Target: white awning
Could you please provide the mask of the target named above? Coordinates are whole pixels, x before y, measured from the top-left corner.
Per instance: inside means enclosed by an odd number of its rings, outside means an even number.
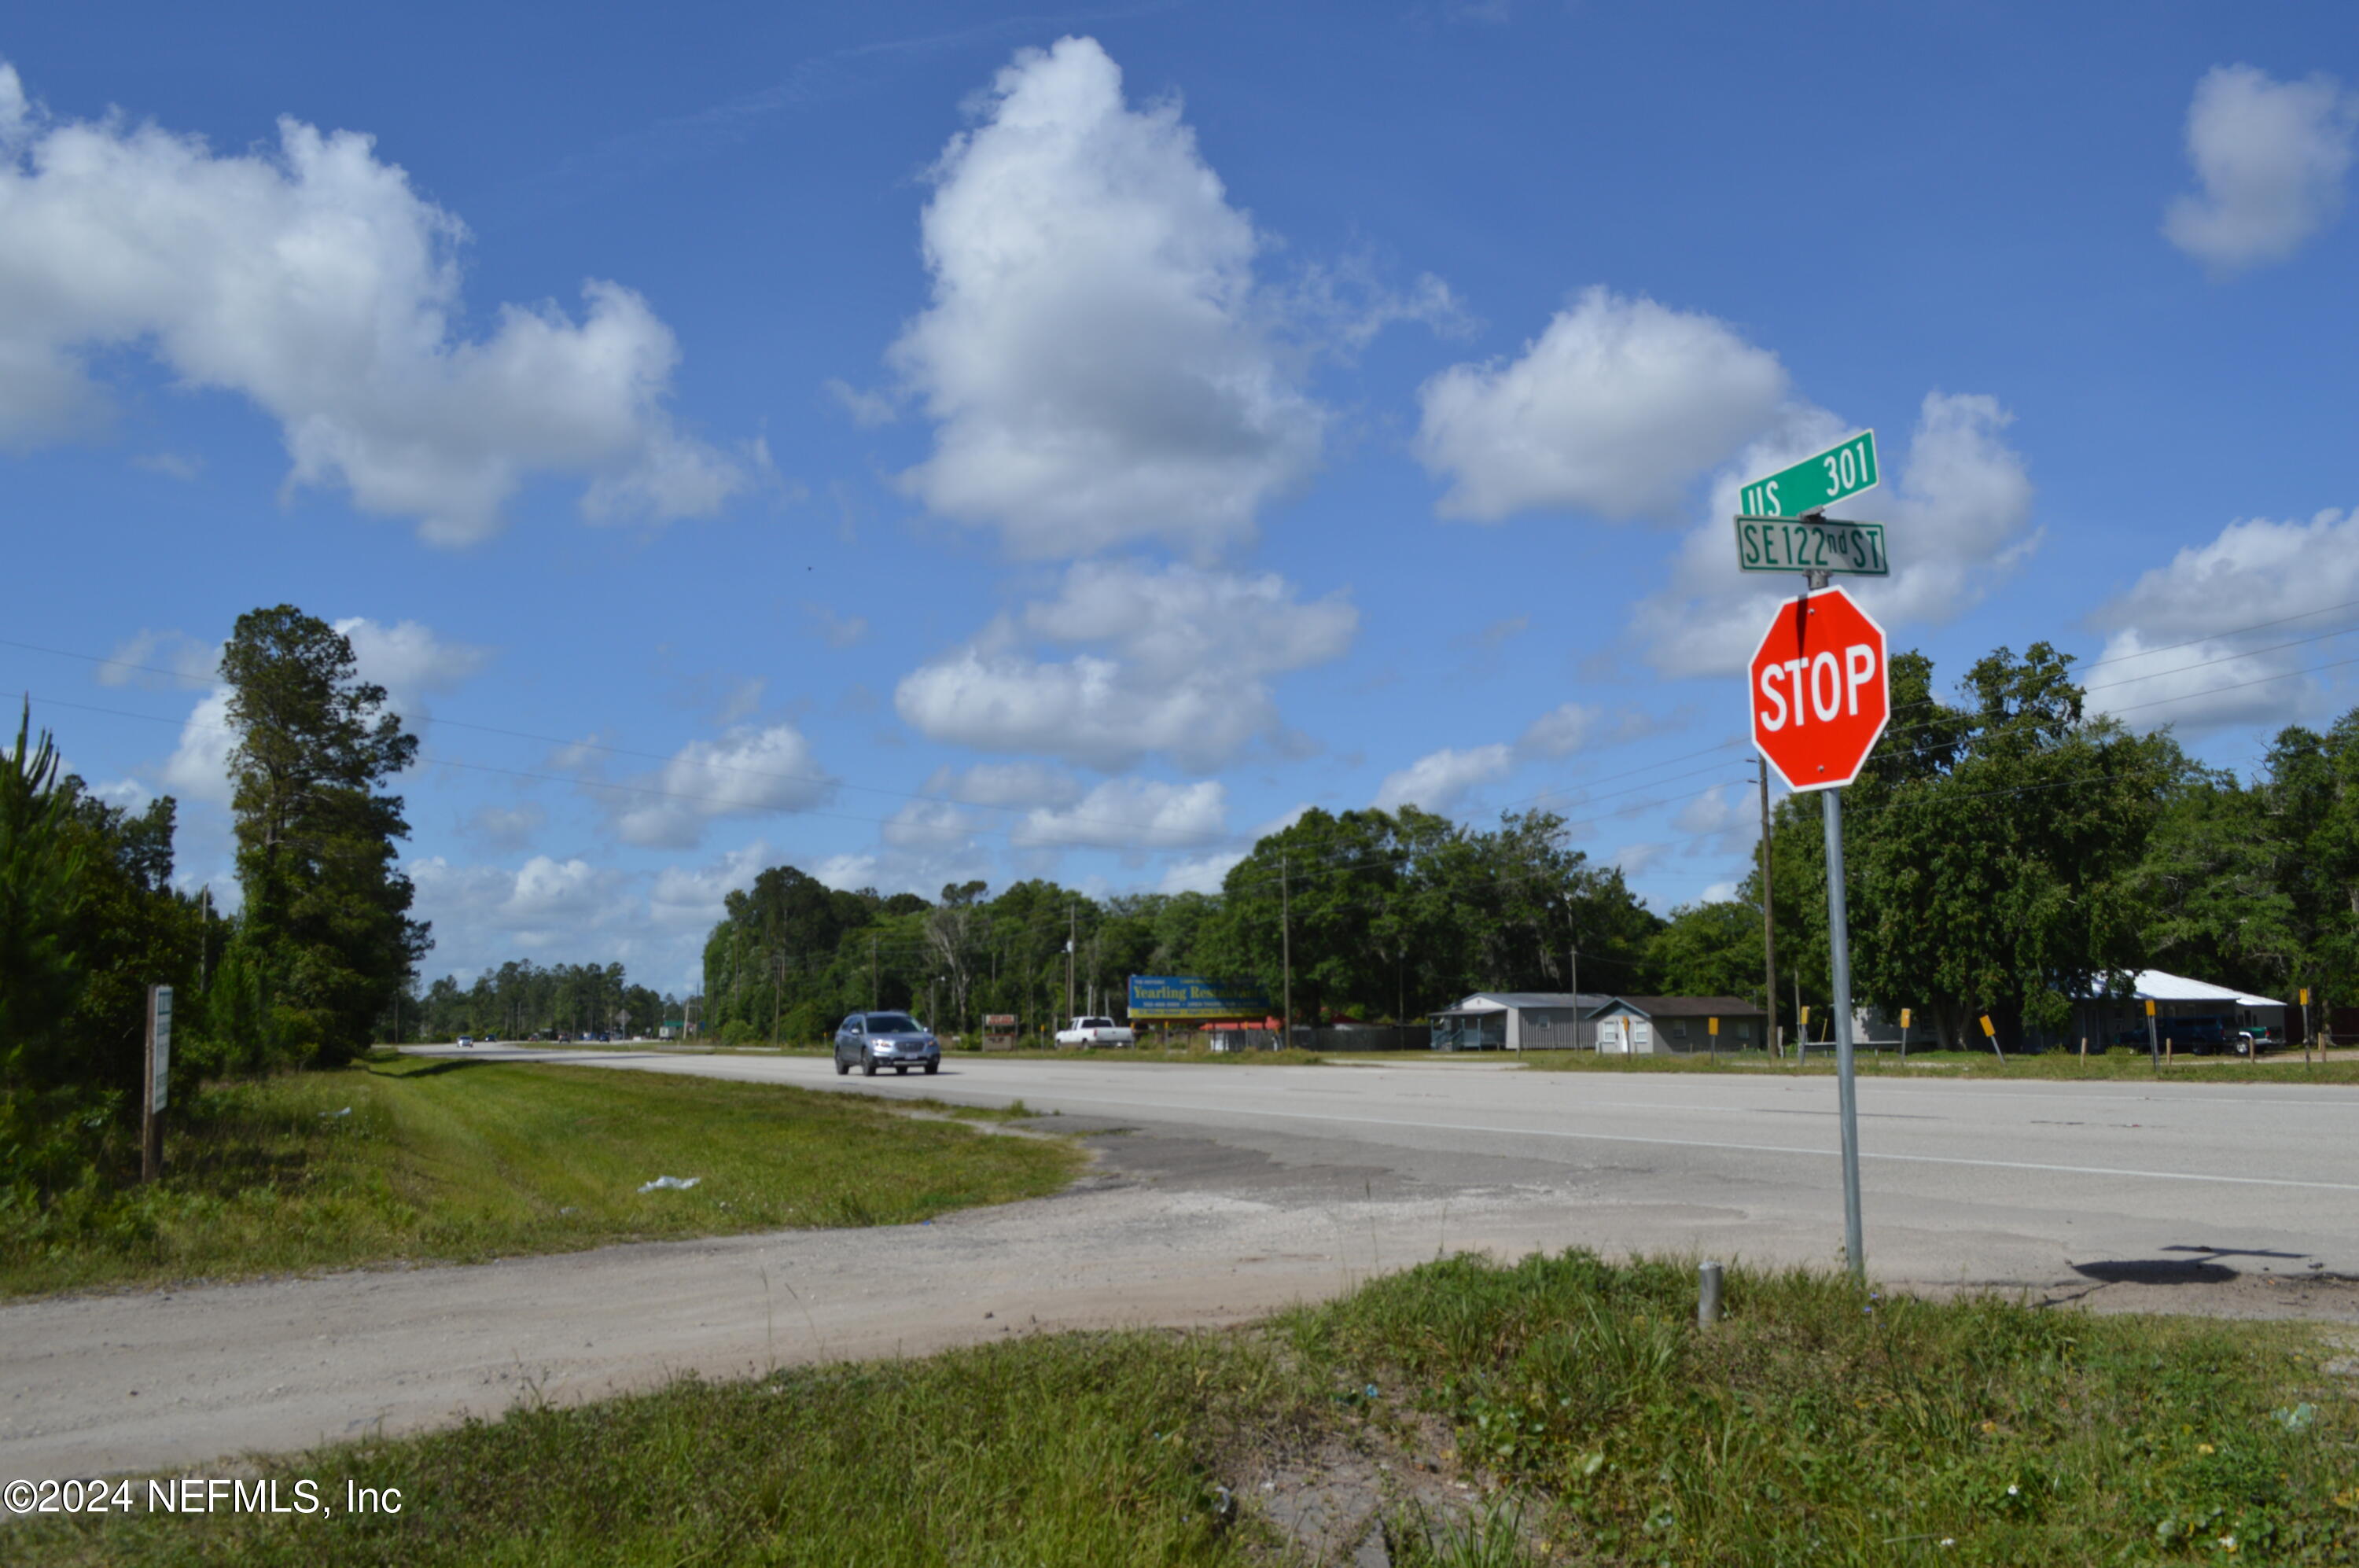
[[[2134,999],[2164,1002],[2206,1003],[2249,1007],[2277,1007],[2284,1005],[2280,998],[2252,996],[2239,991],[2156,970],[2140,971],[2134,978]]]

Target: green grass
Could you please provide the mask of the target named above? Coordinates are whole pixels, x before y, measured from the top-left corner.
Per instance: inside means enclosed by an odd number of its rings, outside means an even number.
[[[1897,1051],[1857,1051],[1854,1070],[1860,1074],[1937,1078],[2122,1081],[2154,1082],[2158,1074],[2145,1051],[2116,1050],[2082,1058],[2065,1051],[1997,1058],[1990,1052],[1912,1050],[1904,1061]],[[1583,1073],[1724,1073],[1810,1074],[1834,1073],[1834,1047],[1814,1043],[1805,1062],[1790,1055],[1782,1062],[1757,1051],[1742,1053],[1626,1056],[1583,1051],[1519,1052],[1522,1066],[1534,1071]],[[2359,1083],[2359,1060],[2304,1063],[2298,1053],[2266,1057],[2257,1062],[2235,1058],[2180,1055],[2159,1069],[2162,1078],[2202,1083]]]
[[[1982,1299],[1939,1303],[1879,1298],[1834,1277],[1731,1270],[1721,1326],[1693,1328],[1693,1269],[1680,1260],[1610,1265],[1579,1252],[1504,1267],[1468,1258],[1436,1262],[1247,1331],[1043,1336],[911,1361],[794,1370],[744,1383],[679,1382],[658,1393],[570,1409],[530,1408],[432,1435],[324,1448],[268,1466],[341,1497],[344,1482],[402,1488],[402,1514],[362,1519],[240,1516],[38,1519],[13,1527],[25,1561],[69,1563],[792,1563],[1255,1564],[1287,1561],[1255,1502],[1265,1464],[1350,1447],[1484,1508],[1427,1539],[1415,1497],[1371,1495],[1390,1511],[1397,1563],[1730,1564],[2347,1563],[2359,1559],[2359,1413],[2313,1328],[2084,1314]],[[1242,1517],[1223,1529],[1223,1487],[1247,1499]]]
[[[399,1058],[332,1072],[210,1087],[171,1116],[167,1178],[154,1187],[71,1192],[44,1210],[0,1210],[0,1296],[407,1261],[475,1261],[500,1256],[572,1250],[614,1242],[780,1228],[909,1223],[957,1208],[1047,1194],[1069,1181],[1082,1157],[1063,1140],[983,1134],[958,1123],[994,1116],[881,1099],[777,1086],[581,1068]],[[690,1190],[637,1191],[660,1175],[699,1179]]]

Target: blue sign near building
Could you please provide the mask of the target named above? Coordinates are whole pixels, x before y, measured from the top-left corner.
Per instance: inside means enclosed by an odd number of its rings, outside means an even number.
[[[1266,991],[1256,983],[1220,981],[1192,976],[1133,976],[1129,979],[1129,1016],[1134,1022],[1145,1019],[1228,1019],[1266,1017],[1271,1010]]]

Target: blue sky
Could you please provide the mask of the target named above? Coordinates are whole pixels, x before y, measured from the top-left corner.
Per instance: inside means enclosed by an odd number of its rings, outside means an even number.
[[[2350,189],[2359,31],[2327,5],[1487,5],[735,7],[330,15],[316,7],[52,7],[0,31],[0,432],[15,587],[0,615],[0,674],[110,799],[179,798],[181,877],[233,892],[214,656],[239,613],[284,600],[340,625],[425,740],[405,790],[431,975],[520,957],[624,962],[656,985],[682,985],[723,892],[774,863],[886,891],[1044,875],[1099,891],[1211,887],[1253,837],[1302,808],[1416,802],[1475,822],[1546,804],[1661,910],[1727,889],[1753,843],[1740,666],[1787,582],[1738,575],[1728,518],[1737,485],[1864,426],[1877,430],[1886,483],[1844,509],[1888,522],[1895,574],[1861,595],[1949,678],[1994,647],[2049,639],[2087,661],[2093,702],[2245,769],[2277,726],[2349,709],[2359,582],[2350,388],[2359,336]]]

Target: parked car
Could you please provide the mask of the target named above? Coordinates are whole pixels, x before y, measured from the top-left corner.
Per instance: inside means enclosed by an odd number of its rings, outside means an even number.
[[[906,1013],[895,1012],[867,1012],[847,1016],[834,1037],[833,1059],[839,1075],[848,1074],[855,1064],[869,1077],[886,1066],[904,1076],[912,1066],[921,1066],[926,1074],[939,1072],[941,1050],[934,1034]]]
[[[1059,1047],[1129,1047],[1136,1045],[1136,1034],[1130,1028],[1117,1024],[1108,1017],[1082,1017],[1071,1019],[1071,1026],[1059,1031],[1055,1038]]]

